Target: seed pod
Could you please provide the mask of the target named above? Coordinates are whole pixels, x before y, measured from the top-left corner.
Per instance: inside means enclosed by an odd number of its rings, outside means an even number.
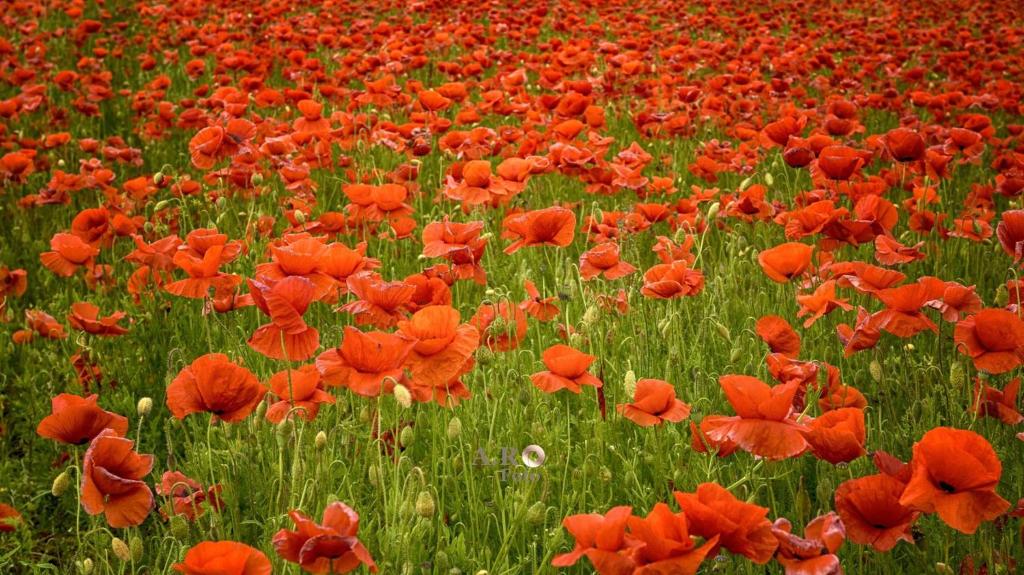
[[[883,377],[883,373],[881,364],[874,358],[869,365],[868,371],[872,378],[876,383],[880,383]]]
[[[51,489],[51,494],[56,497],[62,496],[72,484],[72,481],[68,470],[65,470],[54,479]]]
[[[153,399],[149,397],[143,397],[138,401],[137,406],[137,413],[140,417],[144,417],[148,415],[151,411],[153,406]]]
[[[462,425],[461,420],[457,417],[453,417],[449,422],[447,428],[447,437],[451,440],[455,440],[461,435],[462,431]]]
[[[402,447],[407,447],[411,445],[415,438],[412,426],[410,426],[403,428],[400,434],[400,443]]]
[[[328,440],[327,434],[322,430],[316,434],[314,441],[315,448],[318,450],[322,450],[326,447]]]
[[[413,400],[411,393],[407,387],[401,384],[397,384],[393,391],[394,396],[399,405],[405,408],[411,407]]]
[[[959,362],[954,362],[951,366],[949,379],[951,386],[957,389],[963,388],[966,384],[967,378],[963,365]]]
[[[131,552],[129,546],[121,539],[117,537],[113,537],[111,540],[111,547],[115,556],[123,562],[128,562],[132,560]]]
[[[431,518],[434,514],[436,510],[436,506],[433,498],[429,491],[423,490],[418,495],[415,503],[415,507],[417,514],[424,518]]]
[[[542,524],[544,521],[546,513],[546,505],[541,501],[537,501],[527,510],[526,519],[529,524],[535,526]]]

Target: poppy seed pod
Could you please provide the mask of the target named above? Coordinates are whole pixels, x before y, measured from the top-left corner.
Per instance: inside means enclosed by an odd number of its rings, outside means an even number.
[[[111,540],[111,547],[114,554],[117,558],[124,562],[132,561],[131,552],[128,545],[121,539],[117,537],[113,537]]]
[[[424,518],[431,518],[434,514],[436,510],[436,506],[433,498],[429,491],[424,490],[419,493],[415,503],[415,507],[417,514]]]
[[[65,470],[54,479],[51,489],[51,494],[56,497],[62,496],[67,490],[71,486],[72,482],[70,475],[69,470]]]
[[[882,381],[883,373],[881,364],[876,359],[872,359],[868,367],[868,371],[872,378],[876,383],[880,383]]]
[[[148,397],[143,397],[138,401],[137,406],[137,413],[140,417],[144,417],[148,415],[151,411],[153,406],[153,402],[152,398]]]

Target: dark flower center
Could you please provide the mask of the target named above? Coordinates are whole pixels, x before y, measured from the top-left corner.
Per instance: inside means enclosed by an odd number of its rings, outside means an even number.
[[[943,481],[940,481],[938,485],[940,489],[947,493],[955,493],[957,488]]]

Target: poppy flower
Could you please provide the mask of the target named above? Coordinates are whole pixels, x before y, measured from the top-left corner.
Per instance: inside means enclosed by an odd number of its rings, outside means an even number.
[[[698,426],[691,419],[690,423],[691,441],[691,446],[694,451],[698,453],[707,453],[713,449],[716,455],[721,458],[730,456],[738,450],[739,446],[734,442],[727,438],[717,439],[712,439],[706,433],[718,426],[718,416],[708,416],[703,419]]]
[[[14,532],[17,526],[21,521],[22,516],[16,509],[8,505],[0,503],[0,533],[9,532]]]
[[[165,509],[161,509],[161,513],[165,518],[176,515],[185,517],[188,521],[193,521],[204,514],[208,508],[220,510],[223,504],[220,498],[221,485],[215,485],[206,490],[196,481],[177,471],[167,471],[162,475],[160,483],[156,487],[157,494],[170,500],[170,505]]]
[[[495,303],[483,303],[470,320],[470,324],[477,328],[481,335],[483,343],[493,351],[507,351],[516,348],[525,337],[528,328],[526,313],[519,307],[505,300]]]
[[[547,393],[553,393],[562,389],[567,389],[574,393],[581,393],[583,386],[602,387],[602,381],[587,371],[597,357],[579,351],[563,344],[556,344],[543,351],[542,360],[548,370],[531,375],[531,380],[538,389]]]
[[[657,264],[648,269],[644,274],[644,282],[641,292],[644,296],[656,299],[667,299],[685,296],[694,296],[700,293],[704,287],[704,277],[702,271],[695,269],[691,269],[685,261],[677,261],[667,264]]]
[[[789,242],[761,251],[758,255],[758,261],[765,274],[774,281],[780,283],[787,283],[792,279],[807,270],[811,263],[811,258],[813,250],[813,246],[796,242]]]
[[[1007,425],[1017,425],[1024,422],[1024,417],[1017,408],[1018,396],[1020,390],[1021,378],[1017,377],[1008,382],[1004,388],[1000,390],[991,386],[982,384],[980,378],[975,378],[974,391],[974,397],[972,408],[979,416],[995,417]]]
[[[153,493],[142,479],[152,471],[154,459],[152,455],[140,455],[133,450],[134,442],[120,436],[112,429],[103,429],[91,442],[83,460],[81,491],[81,504],[88,514],[95,515],[103,513],[110,527],[120,528],[140,525],[151,511],[154,501]]]
[[[829,180],[843,181],[849,180],[865,162],[858,151],[847,146],[833,145],[823,148],[818,156],[816,165]]]
[[[912,474],[899,501],[901,505],[926,513],[937,513],[942,521],[957,530],[972,535],[982,522],[993,520],[1009,508],[1009,502],[1000,497],[995,491],[1002,473],[1002,465],[995,451],[986,439],[973,431],[939,427],[926,432],[920,441],[914,444],[911,463]]]
[[[185,575],[270,575],[272,571],[272,566],[265,554],[254,548],[238,542],[230,541],[204,541],[192,547],[186,552],[183,561],[173,565],[173,569]]]
[[[70,394],[60,394],[51,399],[51,414],[42,419],[36,428],[39,436],[74,445],[81,445],[89,442],[105,429],[109,428],[118,436],[125,436],[129,426],[127,418],[118,414],[106,411],[98,406],[98,395],[94,394],[86,397]]]
[[[914,539],[910,529],[918,517],[919,513],[900,504],[900,498],[905,488],[905,483],[891,476],[883,473],[845,481],[837,487],[834,498],[836,511],[843,523],[851,542],[862,545],[871,545],[876,551],[883,552],[890,551],[900,540],[913,544]]]
[[[811,422],[808,427],[805,436],[815,457],[833,464],[849,462],[866,454],[865,446],[866,434],[863,409],[844,407],[828,411]]]
[[[575,545],[572,551],[555,556],[551,564],[556,567],[569,567],[574,565],[583,557],[588,558],[599,575],[621,575],[634,573],[635,565],[630,559],[620,554],[628,545],[625,531],[627,523],[631,516],[632,508],[628,506],[619,506],[611,509],[605,514],[585,514],[569,516],[563,520],[562,525],[575,538]]]
[[[525,311],[529,316],[542,321],[549,321],[557,317],[560,312],[559,308],[555,303],[559,298],[554,296],[543,298],[533,282],[528,279],[524,279],[524,285],[527,295],[527,299],[520,303],[519,307]]]
[[[295,275],[278,280],[267,280],[261,277],[256,280],[248,280],[250,291],[253,301],[260,311],[271,319],[271,323],[265,324],[257,328],[247,342],[251,348],[269,358],[282,360],[303,361],[312,357],[319,346],[319,332],[304,321],[303,315],[314,298],[316,291],[314,284],[304,277]]]
[[[454,268],[456,277],[460,279],[472,279],[482,285],[486,283],[486,273],[480,263],[488,240],[480,236],[485,222],[477,221],[463,223],[451,222],[446,219],[440,222],[433,222],[424,227],[422,234],[423,248],[422,254],[427,258],[442,257],[448,260]]]
[[[819,319],[838,308],[849,311],[852,307],[846,300],[836,297],[836,280],[828,280],[820,284],[811,294],[799,294],[795,297],[800,307],[796,317],[808,316],[803,323],[803,328],[809,328]]]
[[[779,544],[772,532],[772,523],[766,518],[770,509],[737,499],[726,489],[715,483],[701,483],[695,493],[674,492],[674,497],[686,517],[690,533],[709,539],[717,538],[717,543],[708,555],[714,556],[720,547],[745,557],[758,564],[766,564],[773,556]]]
[[[396,384],[404,381],[404,364],[417,341],[401,334],[391,334],[379,331],[363,332],[351,326],[346,326],[340,346],[320,354],[316,360],[316,365],[326,385],[346,387],[355,393],[369,397],[375,397],[383,393],[390,393]]]
[[[641,379],[636,382],[636,387],[633,397],[633,403],[627,404],[619,404],[616,409],[625,417],[639,425],[644,427],[656,425],[666,421],[677,423],[690,415],[690,406],[676,398],[675,388],[672,384],[662,380],[654,379]]]
[[[336,501],[325,507],[321,524],[316,523],[300,511],[294,509],[289,514],[297,529],[293,531],[283,528],[274,535],[272,542],[276,552],[284,560],[297,564],[307,573],[348,573],[356,569],[361,565],[366,565],[370,572],[376,573],[378,569],[369,552],[356,536],[359,526],[359,516],[354,510],[344,503]]]
[[[257,277],[267,280],[279,280],[293,276],[299,276],[311,282],[315,289],[314,300],[326,299],[337,287],[337,281],[322,270],[332,249],[321,240],[304,233],[285,236],[281,245],[271,245],[269,249],[272,255],[272,261],[258,265],[256,269]]]
[[[919,133],[909,128],[901,127],[889,131],[884,137],[886,148],[894,160],[902,163],[920,160],[924,157],[926,145],[924,140]]]
[[[884,235],[877,235],[874,241],[875,250],[874,255],[876,261],[883,265],[893,266],[905,264],[924,259],[927,256],[919,250],[925,243],[921,242],[914,246],[905,246],[890,236]]]
[[[240,252],[241,246],[236,242],[229,242],[226,235],[218,233],[215,229],[202,229],[191,232],[186,239],[186,243],[179,247],[172,260],[175,266],[185,272],[188,277],[168,284],[163,288],[169,293],[182,297],[198,299],[206,298],[211,288],[221,291],[230,289],[241,283],[241,278],[237,275],[220,272],[220,266],[234,260]]]
[[[105,317],[100,317],[98,306],[85,302],[78,302],[71,305],[71,312],[68,317],[69,323],[73,328],[95,335],[104,336],[115,336],[128,333],[128,329],[117,324],[127,314],[119,311]]]
[[[502,238],[515,240],[503,251],[507,254],[514,253],[523,247],[546,245],[561,247],[569,246],[574,238],[576,222],[576,216],[573,211],[559,206],[551,207],[507,216],[503,222]]]
[[[230,361],[226,354],[212,353],[201,356],[180,371],[168,387],[166,402],[174,417],[183,420],[188,414],[207,412],[227,422],[238,422],[248,417],[262,399],[267,390],[249,370]]]
[[[28,285],[28,276],[26,270],[22,269],[11,270],[6,266],[0,266],[0,298],[10,295],[19,297],[25,293]]]
[[[280,423],[287,416],[296,415],[308,421],[314,420],[322,403],[335,403],[335,398],[321,388],[321,376],[315,365],[305,365],[299,368],[281,371],[274,374],[268,382],[268,386],[273,394],[278,397],[278,401],[271,403],[266,413],[267,420],[274,424]]]
[[[996,229],[996,235],[1003,249],[1013,259],[1014,265],[1024,259],[1024,210],[1007,210],[1001,213],[1001,220]]]
[[[781,353],[789,357],[796,358],[799,354],[801,347],[801,338],[786,320],[778,316],[768,315],[759,319],[756,324],[755,331],[758,335],[768,346],[772,353]]]
[[[841,571],[840,561],[836,553],[846,539],[846,532],[842,521],[836,513],[830,512],[811,521],[805,528],[803,538],[792,534],[792,525],[786,518],[779,518],[774,523],[773,532],[779,543],[777,559],[784,569],[786,575],[839,575]]]
[[[923,330],[939,331],[935,323],[920,311],[931,298],[931,289],[927,282],[918,282],[913,284],[879,290],[874,294],[887,308],[876,313],[872,320],[875,326],[898,337],[905,338],[911,337]]]
[[[969,356],[977,369],[993,374],[999,374],[1011,371],[1024,363],[1024,322],[1014,313],[1003,309],[987,308],[965,318],[956,324],[954,331],[954,340],[960,353]]]
[[[753,377],[740,375],[724,375],[719,378],[719,382],[737,415],[733,417],[719,416],[706,416],[702,422],[702,430],[712,442],[730,442],[757,456],[775,460],[798,456],[809,447],[803,434],[804,427],[794,422],[792,416],[794,399],[802,383],[798,380],[772,387]]]
[[[665,503],[658,502],[646,517],[630,517],[628,521],[630,537],[640,544],[629,549],[628,555],[637,567],[634,573],[643,575],[662,573],[669,573],[681,575],[694,575],[707,555],[717,545],[717,537],[713,537],[698,547],[689,534],[687,518],[684,513],[673,513]]]
[[[602,275],[606,280],[614,280],[630,274],[637,270],[634,266],[619,259],[619,253],[620,249],[617,243],[611,242],[606,242],[598,245],[580,256],[580,273],[583,280],[590,280]]]
[[[473,354],[479,345],[479,333],[474,326],[460,323],[460,312],[449,306],[428,306],[416,312],[409,320],[399,321],[398,332],[417,341],[406,362],[412,375],[412,392],[425,396],[424,400],[434,399],[446,400],[448,396],[468,397],[469,391],[457,380],[473,367]]]
[[[391,328],[406,315],[406,311],[416,291],[416,286],[402,281],[386,282],[375,272],[360,272],[347,278],[347,287],[358,299],[341,307],[339,311],[344,311],[355,315],[357,325],[371,325],[379,329]]]
[[[82,266],[90,267],[95,257],[100,253],[98,249],[90,245],[77,236],[66,233],[59,233],[54,235],[50,241],[51,251],[40,253],[40,260],[45,267],[61,277],[70,277]]]

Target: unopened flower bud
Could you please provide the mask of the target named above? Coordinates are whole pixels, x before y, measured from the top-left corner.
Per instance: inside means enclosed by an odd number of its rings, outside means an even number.
[[[129,548],[132,561],[139,563],[143,559],[144,547],[142,539],[137,536],[132,536],[129,541]]]
[[[774,184],[774,179],[773,175],[769,172],[766,172],[764,176],[764,180],[766,184],[766,185],[771,186]]]
[[[721,208],[720,202],[715,202],[711,204],[707,213],[707,221],[714,221],[719,213]]]
[[[447,428],[447,437],[451,440],[455,440],[461,435],[462,431],[462,425],[461,420],[457,417],[453,417],[449,422]]]
[[[882,381],[883,373],[881,364],[875,359],[870,362],[868,370],[871,376],[876,383],[880,383]]]
[[[527,511],[526,518],[528,524],[535,526],[539,525],[543,523],[546,515],[546,507],[542,501],[538,501],[531,505]]]
[[[413,443],[415,436],[412,428],[413,427],[409,426],[402,429],[399,439],[401,447],[407,447]]]
[[[131,561],[132,558],[129,546],[121,539],[117,537],[113,537],[111,540],[111,547],[115,556],[122,561],[127,562]]]
[[[81,561],[76,561],[76,566],[82,575],[89,575],[93,572],[94,564],[91,558],[86,558]]]
[[[173,515],[170,519],[170,531],[173,538],[179,541],[183,541],[187,539],[189,534],[189,526],[187,521],[182,515]]]
[[[54,479],[51,489],[51,494],[56,497],[62,496],[72,484],[72,481],[68,470],[65,470]]]
[[[149,397],[143,397],[138,401],[137,406],[137,413],[140,417],[144,417],[148,415],[151,411],[153,406],[153,399]]]
[[[724,339],[731,342],[731,333],[728,327],[721,323],[715,321],[715,327],[719,335]]]
[[[436,510],[436,506],[433,498],[429,491],[424,490],[419,493],[415,503],[415,507],[417,514],[424,518],[431,518],[434,514]]]
[[[264,181],[264,175],[260,172],[255,172],[251,177],[251,183],[255,186],[261,185]]]
[[[300,224],[304,224],[306,221],[306,215],[304,212],[296,210],[294,213],[294,217],[296,221]]]
[[[411,407],[413,400],[411,393],[408,388],[401,384],[397,384],[393,391],[394,396],[399,405],[405,408]]]
[[[637,386],[637,378],[635,372],[630,369],[625,374],[623,384],[628,398],[634,398]]]
[[[328,438],[326,433],[322,430],[317,433],[314,440],[314,444],[317,450],[322,450],[327,444]]]
[[[158,186],[162,184],[164,180],[165,176],[163,172],[162,171],[158,171],[158,172],[154,174],[153,179],[154,184]]]

